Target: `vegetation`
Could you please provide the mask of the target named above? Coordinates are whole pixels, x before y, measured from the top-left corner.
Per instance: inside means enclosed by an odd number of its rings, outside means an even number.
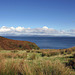
[[[73,46],[73,48],[65,49],[59,50],[61,49],[57,50],[49,49],[44,50],[46,49],[34,50],[0,50],[0,75],[75,75],[75,62],[74,63],[73,61],[75,61],[75,49]],[[72,63],[71,65],[71,61]]]
[[[32,49],[39,49],[39,47],[34,43],[26,41],[13,40],[2,37],[0,37],[0,50],[24,50],[29,49],[27,50]]]
[[[29,42],[27,41],[23,41],[13,40],[2,37],[0,37],[0,75],[75,75],[75,47],[70,48],[66,49],[39,49],[39,47],[34,43]]]
[[[73,58],[69,60],[66,64],[66,66],[68,66],[73,69],[75,70],[75,54],[72,54],[74,55],[67,57],[69,58]]]

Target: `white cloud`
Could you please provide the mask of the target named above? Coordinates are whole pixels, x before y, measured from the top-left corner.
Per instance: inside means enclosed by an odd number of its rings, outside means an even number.
[[[10,27],[2,26],[0,29],[0,36],[3,35],[11,35],[9,36],[13,35],[17,36],[15,35],[47,35],[60,36],[75,36],[75,29],[71,29],[66,31],[64,30],[58,30],[51,28],[47,28],[49,27],[45,26],[41,28],[35,28],[33,29],[29,27],[28,28],[20,27],[21,26],[14,28],[16,27]]]
[[[0,32],[6,32],[11,31],[11,28],[9,28],[4,26],[0,28]]]
[[[48,27],[46,26],[44,26],[43,29],[48,29]]]
[[[23,27],[17,27],[16,30],[17,31],[21,32],[25,30],[25,28]]]

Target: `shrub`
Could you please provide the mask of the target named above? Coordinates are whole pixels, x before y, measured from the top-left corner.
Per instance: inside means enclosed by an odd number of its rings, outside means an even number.
[[[73,54],[73,58],[75,58],[75,54]]]
[[[75,69],[75,60],[69,60],[67,64],[66,62],[66,66],[70,66],[70,68]]]
[[[43,51],[42,53],[42,57],[45,56],[46,56],[46,52]]]
[[[64,51],[60,51],[61,54],[64,54]]]
[[[74,59],[69,60],[66,64],[66,66],[68,66],[73,69],[75,69],[75,59],[75,55],[74,53],[73,56],[68,57],[70,58],[74,58]]]
[[[68,49],[67,54],[71,54],[73,52],[69,50]]]

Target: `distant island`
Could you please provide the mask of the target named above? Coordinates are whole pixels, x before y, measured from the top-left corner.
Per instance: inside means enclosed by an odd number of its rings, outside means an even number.
[[[14,40],[2,37],[1,35],[0,37],[0,50],[24,50],[29,49],[27,50],[32,49],[39,49],[39,47],[34,43],[28,41],[24,41]]]

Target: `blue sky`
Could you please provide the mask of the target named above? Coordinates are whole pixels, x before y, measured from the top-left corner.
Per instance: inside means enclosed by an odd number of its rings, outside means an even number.
[[[22,27],[27,28],[29,27],[33,29],[46,27],[60,31],[61,30],[68,30],[72,29],[74,32],[75,26],[75,0],[0,0],[0,27],[2,28],[4,26],[11,28],[12,27],[16,28],[18,27]]]

